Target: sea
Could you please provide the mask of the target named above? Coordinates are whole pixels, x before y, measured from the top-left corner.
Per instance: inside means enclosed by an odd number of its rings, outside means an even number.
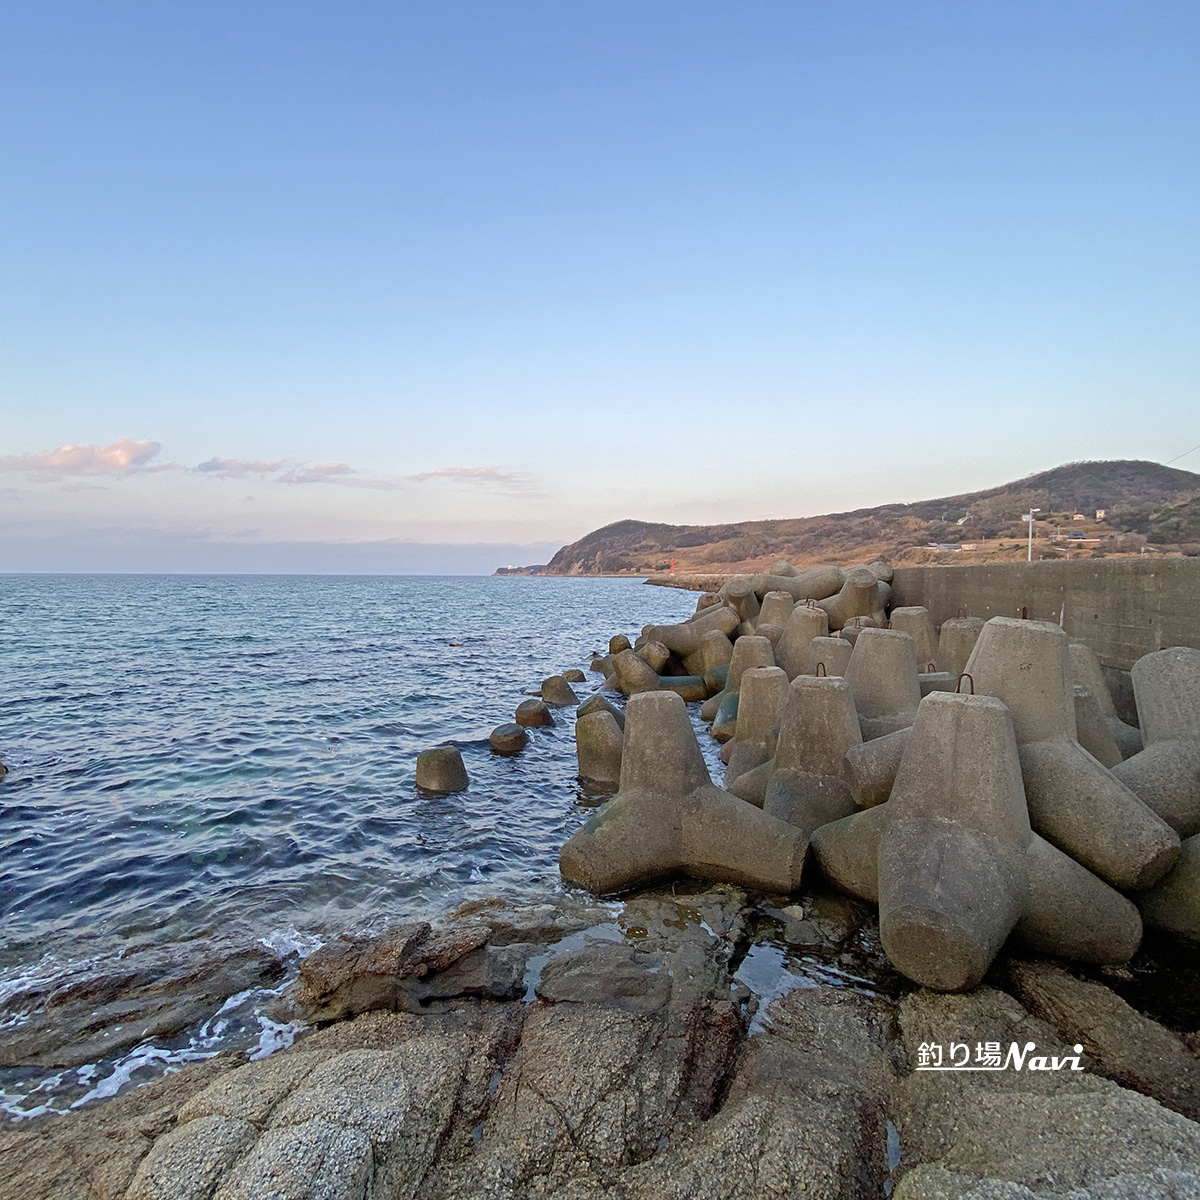
[[[70,1069],[0,1066],[0,1113],[12,1120],[79,1107],[186,1062],[231,1049],[261,1057],[290,1042],[297,1031],[269,1015],[301,956],[339,933],[375,932],[394,922],[436,916],[483,895],[532,900],[565,888],[556,866],[559,846],[607,796],[577,777],[570,709],[513,759],[492,754],[487,735],[551,674],[588,664],[616,632],[634,636],[644,624],[679,621],[694,611],[694,595],[629,579],[446,577],[0,575],[0,760],[9,770],[0,787],[0,1033],[31,1019],[29,996],[96,975],[146,949],[192,957],[208,948],[261,943],[292,966],[279,983],[236,994],[185,1034]],[[472,782],[465,793],[443,797],[419,792],[413,778],[418,751],[447,742],[460,748]],[[583,699],[601,677],[575,687]]]

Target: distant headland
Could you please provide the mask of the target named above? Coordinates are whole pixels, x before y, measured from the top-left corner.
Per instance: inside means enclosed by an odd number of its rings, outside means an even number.
[[[499,567],[496,576],[645,576],[664,572],[730,574],[760,571],[782,558],[800,567],[821,564],[843,565],[882,558],[897,566],[945,562],[1022,560],[1029,554],[1029,513],[1033,513],[1033,558],[1050,559],[1156,553],[1200,555],[1200,475],[1144,460],[1074,462],[1000,486],[968,494],[803,518],[691,526],[624,520],[605,526],[560,549],[546,565]]]

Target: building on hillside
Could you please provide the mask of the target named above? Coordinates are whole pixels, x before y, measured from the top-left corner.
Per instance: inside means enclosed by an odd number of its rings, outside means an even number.
[[[1097,520],[1105,520],[1107,515],[1107,508],[1098,508],[1095,514]]]

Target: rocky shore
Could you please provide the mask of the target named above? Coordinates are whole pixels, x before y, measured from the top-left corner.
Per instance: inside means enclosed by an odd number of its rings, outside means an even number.
[[[215,1200],[530,1197],[588,1198],[879,1197],[1145,1196],[1176,1200],[1200,1194],[1200,1067],[1196,1038],[1141,1015],[1096,973],[1089,977],[1047,961],[1004,956],[981,986],[958,996],[913,987],[888,966],[870,907],[819,889],[790,897],[752,896],[733,886],[678,883],[599,905],[571,896],[524,909],[482,901],[438,924],[400,926],[373,940],[331,942],[305,961],[298,982],[279,1001],[279,1016],[304,1017],[313,1027],[292,1046],[256,1063],[226,1054],[65,1117],[48,1117],[0,1135],[5,1198]],[[1021,1070],[921,1070],[932,1046],[1023,1050]]]

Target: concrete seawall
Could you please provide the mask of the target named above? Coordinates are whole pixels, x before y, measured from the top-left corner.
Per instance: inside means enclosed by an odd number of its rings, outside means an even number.
[[[1174,645],[1200,647],[1200,558],[1144,558],[895,568],[892,605],[925,605],[937,624],[960,613],[983,618],[1026,615],[1033,619],[1060,622],[1068,634],[1087,643],[1104,666],[1126,670],[1143,654]]]
[[[1085,642],[1099,658],[1122,716],[1129,721],[1133,712],[1128,670],[1145,653],[1176,645],[1200,648],[1200,558],[1146,558],[897,567],[893,579],[892,607],[924,605],[937,623],[962,614],[981,617],[1025,615],[1062,624],[1068,634]],[[655,576],[646,582],[701,590],[719,586],[727,575]]]
[[[1128,668],[1142,655],[1173,645],[1200,647],[1200,558],[1130,559],[903,567],[894,570],[892,605],[925,605],[937,623],[964,613],[977,617],[1022,616],[1061,623],[1069,635],[1086,643],[1099,659],[1119,714],[1126,722],[1137,723]]]

